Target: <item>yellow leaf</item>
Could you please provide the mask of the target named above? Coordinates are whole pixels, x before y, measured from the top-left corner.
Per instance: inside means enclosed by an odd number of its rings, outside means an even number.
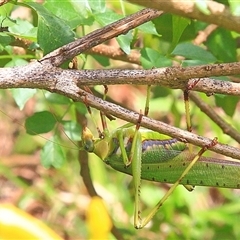
[[[89,230],[90,239],[107,239],[109,238],[109,234],[111,230],[112,226],[112,222],[107,210],[106,206],[101,198],[96,196],[92,198],[90,203],[88,207],[86,215],[87,215],[87,222]]]
[[[0,204],[0,239],[8,240],[9,239],[25,239],[23,240],[29,239],[40,240],[44,239],[53,240],[61,240],[63,239],[54,232],[54,231],[47,227],[44,223],[25,212],[10,204]]]

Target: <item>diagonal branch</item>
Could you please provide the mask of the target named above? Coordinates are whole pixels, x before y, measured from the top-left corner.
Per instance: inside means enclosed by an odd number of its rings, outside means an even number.
[[[157,10],[149,9],[145,9],[122,19],[106,26],[100,29],[96,30],[77,40],[71,43],[65,45],[53,51],[45,56],[39,61],[43,64],[55,66],[59,66],[67,60],[71,59],[75,56],[97,45],[122,34],[126,34],[130,30],[161,15],[163,12]]]
[[[80,95],[72,95],[72,99],[79,101],[87,101],[88,105],[106,113],[127,121],[136,124],[139,119],[139,113],[134,112],[112,103],[108,102],[96,97],[93,95],[88,93],[81,89],[79,89],[78,94]],[[203,147],[211,143],[212,140],[180,129],[169,125],[160,121],[155,120],[145,116],[144,115],[141,121],[141,126],[145,127],[152,130],[168,135],[174,138],[186,140],[191,143],[195,145]],[[214,146],[209,150],[216,152],[233,158],[240,159],[240,149],[232,147],[228,145],[219,143]]]

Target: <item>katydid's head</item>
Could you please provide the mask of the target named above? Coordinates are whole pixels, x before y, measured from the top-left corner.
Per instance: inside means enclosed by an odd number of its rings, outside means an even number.
[[[85,127],[82,132],[82,140],[83,148],[88,152],[93,152],[94,150],[94,139],[93,135],[90,130],[86,127]]]
[[[85,127],[82,132],[82,143],[84,150],[88,152],[92,152],[96,154],[97,156],[103,160],[108,156],[111,151],[110,150],[109,139],[105,136],[104,138],[100,138],[94,139],[93,135],[90,130],[86,127]]]

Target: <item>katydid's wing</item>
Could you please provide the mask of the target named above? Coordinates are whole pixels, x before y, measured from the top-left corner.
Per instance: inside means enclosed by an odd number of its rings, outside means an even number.
[[[196,186],[211,186],[229,188],[240,188],[240,161],[236,161],[224,160],[212,158],[205,157],[201,157],[183,179],[180,183],[184,185],[188,184]],[[144,179],[161,182],[174,183],[178,180],[180,176],[185,169],[193,159],[195,155],[191,153],[186,150],[186,151],[181,152],[170,160],[163,160],[158,163],[152,161],[148,161],[149,157],[146,158],[143,153],[142,158],[147,160],[142,163],[142,178]],[[164,153],[167,150],[163,150]]]
[[[153,148],[148,151],[144,151],[142,154],[142,161],[141,178],[152,181],[168,183],[175,183],[191,161],[196,156],[187,150],[183,151],[171,150],[172,149],[167,150],[163,148]],[[210,186],[228,188],[240,188],[240,161],[215,159],[217,158],[200,157],[200,158],[190,171],[186,175],[180,183],[184,185],[205,186]],[[108,163],[111,167],[119,171],[132,175],[131,173],[132,171],[130,165],[127,169],[122,162],[120,155],[113,155]]]

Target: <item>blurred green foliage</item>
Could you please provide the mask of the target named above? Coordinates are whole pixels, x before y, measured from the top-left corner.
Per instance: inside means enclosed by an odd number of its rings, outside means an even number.
[[[7,158],[15,154],[24,154],[33,155],[42,148],[41,161],[46,168],[40,167],[39,175],[42,181],[29,181],[11,171],[11,167],[0,164],[0,174],[16,187],[22,188],[23,192],[16,203],[20,208],[27,209],[32,200],[43,203],[47,212],[44,221],[63,236],[70,239],[86,239],[88,235],[87,225],[84,216],[84,211],[90,199],[79,174],[78,151],[78,142],[82,131],[78,121],[78,115],[87,113],[85,105],[81,103],[75,103],[64,97],[54,93],[47,93],[41,90],[27,94],[25,90],[19,89],[11,95],[8,90],[1,91],[1,122],[14,122],[16,134],[13,134],[14,145],[7,155],[0,158]],[[180,185],[153,219],[150,225],[141,230],[135,230],[133,226],[134,192],[130,177],[115,171],[104,165],[96,156],[89,154],[89,160],[91,175],[98,193],[105,201],[115,224],[125,239],[240,239],[239,221],[240,207],[239,190],[196,187],[193,192],[188,192]],[[125,16],[122,12],[133,13],[141,8],[121,1],[88,1],[68,2],[46,1],[42,4],[26,1],[5,4],[0,10],[0,21],[3,27],[8,27],[8,31],[0,32],[0,67],[25,65],[31,59],[37,59],[47,53],[92,31]],[[140,27],[117,39],[119,46],[127,53],[136,48],[141,54],[142,67],[146,69],[170,66],[177,63],[186,66],[213,63],[233,62],[239,60],[239,50],[236,43],[239,35],[219,27],[209,35],[206,41],[197,46],[192,43],[199,31],[206,28],[207,24],[199,21],[186,19],[166,13],[152,22]],[[149,116],[181,128],[186,129],[182,91],[162,88],[153,85]],[[203,94],[198,95],[219,113],[222,117],[239,131],[239,98],[227,96],[214,96],[208,97]],[[146,87],[133,87],[109,86],[109,96],[123,106],[139,111],[145,107]],[[217,136],[220,142],[238,146],[230,137],[222,133],[221,129],[195,106],[191,104],[191,115],[194,133],[211,138]],[[145,210],[153,207],[170,186],[164,184],[142,181],[142,203]],[[111,68],[122,68],[122,63],[111,61],[103,56],[90,56],[86,54],[78,57],[79,67],[94,69],[100,66]],[[25,54],[14,54],[14,37],[31,40],[31,44],[25,50]],[[29,9],[31,21],[12,17],[12,12],[22,8]],[[108,123],[110,131],[125,123],[119,119]],[[92,111],[99,127],[101,124],[98,111]],[[87,125],[96,135],[95,126],[90,118]],[[17,106],[23,110],[21,117],[15,116]],[[34,102],[28,113],[29,106],[22,107],[32,100]],[[103,89],[95,86],[95,91],[102,93]],[[120,92],[118,98],[114,99],[116,91]],[[30,138],[26,132],[36,136]],[[209,152],[205,154],[212,157],[213,153]],[[11,132],[11,127],[6,127]]]

